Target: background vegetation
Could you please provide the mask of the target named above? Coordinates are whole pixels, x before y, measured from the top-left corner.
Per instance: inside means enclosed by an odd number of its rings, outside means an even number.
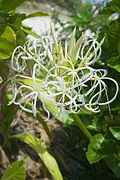
[[[66,175],[63,178],[56,161],[49,153],[41,140],[29,134],[26,135],[22,134],[11,136],[10,131],[15,116],[18,109],[19,108],[12,104],[8,106],[8,104],[12,97],[12,93],[9,89],[10,85],[8,80],[11,80],[13,75],[10,66],[11,56],[14,49],[19,45],[23,45],[27,39],[27,33],[37,37],[39,37],[33,33],[31,29],[23,26],[22,21],[27,18],[38,16],[46,16],[47,14],[40,12],[34,13],[30,15],[16,13],[15,9],[26,0],[17,1],[15,0],[1,0],[0,3],[0,81],[1,85],[0,90],[0,144],[6,154],[6,149],[9,148],[13,138],[17,138],[24,142],[34,149],[47,167],[53,179],[69,179]],[[103,169],[107,170],[106,176],[104,171],[105,178],[114,179],[120,179],[120,103],[120,93],[119,93],[116,100],[110,105],[110,109],[108,106],[101,107],[101,111],[99,113],[88,115],[82,111],[77,115],[84,125],[90,132],[92,136],[90,144],[79,128],[78,124],[71,120],[71,117],[66,119],[64,123],[65,131],[67,135],[74,155],[77,147],[77,153],[83,157],[79,164],[83,163],[88,172],[92,172],[99,167],[103,167]],[[69,1],[59,0],[57,4],[65,7],[71,11],[68,16],[72,19],[65,25],[59,18],[59,14],[54,11],[52,18],[55,23],[59,22],[62,27],[62,31],[60,32],[59,39],[67,39],[76,26],[76,40],[81,36],[82,32],[86,33],[87,29],[95,38],[97,36],[99,43],[104,36],[106,38],[102,47],[102,54],[94,67],[96,68],[108,70],[108,76],[115,79],[120,86],[120,4],[119,0],[113,0],[107,3],[98,4],[84,3],[80,0],[67,0]],[[2,180],[11,179],[11,174],[15,180],[21,180],[26,178],[24,165],[26,160],[26,158],[21,161],[12,162],[12,164],[4,174],[1,174]],[[40,122],[47,133],[50,136],[49,128],[44,121],[44,118],[39,111],[36,118]],[[87,174],[88,175],[83,174],[83,179],[93,179],[96,177],[95,173]],[[115,93],[115,89],[108,81],[108,86],[112,86],[109,93],[111,95]],[[74,136],[73,138],[74,131],[80,137],[73,142]],[[87,159],[91,165],[97,163],[97,165],[92,166],[88,165]],[[18,174],[15,174],[16,168],[18,169]],[[92,167],[93,171],[89,171]],[[51,161],[53,166],[51,168]],[[64,34],[63,38],[60,37]],[[56,1],[52,1],[54,4]],[[107,166],[111,169],[110,171]]]

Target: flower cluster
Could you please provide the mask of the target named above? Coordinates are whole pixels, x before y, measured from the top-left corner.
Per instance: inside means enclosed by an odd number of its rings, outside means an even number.
[[[19,46],[14,50],[12,57],[12,69],[18,72],[21,79],[15,81],[14,86],[14,95],[11,103],[14,103],[20,106],[24,111],[32,113],[36,116],[36,110],[37,98],[42,102],[44,110],[48,113],[48,120],[50,113],[47,107],[48,101],[56,106],[53,107],[58,108],[58,115],[65,112],[68,113],[77,113],[81,110],[89,110],[93,112],[98,112],[101,105],[107,105],[114,101],[118,93],[118,86],[117,82],[113,79],[106,76],[108,72],[104,69],[94,69],[91,65],[95,63],[99,58],[101,54],[101,46],[104,40],[99,43],[93,37],[89,40],[83,44],[83,34],[75,44],[75,28],[72,34],[68,48],[67,42],[65,42],[65,48],[62,47],[61,42],[59,44],[57,41],[54,30],[51,23],[52,34],[53,36],[53,41],[49,40],[50,39],[44,37],[40,39],[30,40],[25,43],[23,47]],[[19,74],[25,72],[27,60],[35,62],[32,65],[32,77],[28,77]],[[109,97],[108,94],[109,89],[107,85],[109,80],[115,87],[116,91],[113,96],[114,97]],[[28,101],[32,103],[31,109],[25,106]],[[28,83],[31,79],[32,83]]]

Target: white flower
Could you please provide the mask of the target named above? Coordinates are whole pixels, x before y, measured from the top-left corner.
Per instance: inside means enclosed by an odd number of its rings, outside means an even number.
[[[43,103],[43,108],[48,114],[47,120],[50,116],[50,112],[47,108],[47,102],[50,102],[55,105],[58,110],[58,116],[61,112],[62,114],[67,113],[77,113],[81,110],[89,110],[93,112],[99,112],[102,105],[108,105],[115,100],[118,93],[119,88],[117,83],[114,79],[107,77],[107,71],[103,69],[95,69],[89,66],[94,64],[99,58],[101,54],[101,46],[103,43],[104,39],[99,43],[93,37],[82,45],[83,35],[75,44],[75,28],[72,34],[70,41],[69,48],[67,48],[67,43],[65,43],[65,49],[62,48],[61,42],[58,43],[52,26],[53,38],[55,42],[54,45],[52,40],[46,37],[40,39],[30,40],[25,43],[23,47],[19,46],[14,49],[12,56],[12,66],[13,70],[20,72],[18,73],[25,72],[26,66],[26,61],[34,61],[32,72],[33,85],[24,85],[24,83],[15,83],[13,100],[10,102],[19,105],[22,110],[32,113],[36,116],[36,108],[37,98]],[[111,81],[112,84],[114,84],[116,91],[113,97],[109,97],[109,89],[107,85],[107,81]],[[27,107],[25,102],[29,102],[32,103],[32,108]],[[41,75],[41,68],[45,70],[44,75]],[[36,75],[39,76],[39,82]],[[80,59],[80,63],[78,63]]]
[[[43,37],[40,39],[29,40],[22,46],[24,47],[20,46],[19,46],[15,48],[12,54],[11,63],[12,69],[18,72],[23,72],[25,70],[26,66],[26,61],[28,60],[32,60],[38,63],[40,63],[44,65],[50,64],[48,63],[50,62],[49,60],[47,56],[48,56],[48,52],[50,55],[50,53],[52,46],[53,42],[51,39],[50,41],[48,37]]]

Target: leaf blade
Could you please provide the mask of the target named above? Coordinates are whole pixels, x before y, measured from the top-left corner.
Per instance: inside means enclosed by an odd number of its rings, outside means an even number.
[[[45,144],[39,139],[30,134],[17,134],[19,135],[14,135],[10,137],[13,138],[19,138],[19,139],[27,144],[36,151],[48,169],[52,176],[54,180],[63,180],[62,176],[56,161],[49,153],[46,148]]]
[[[25,161],[23,160],[24,161],[19,161],[13,162],[11,167],[9,167],[2,177],[1,180],[12,180],[10,179],[15,180],[24,180],[26,176],[25,172],[25,168],[24,167]]]

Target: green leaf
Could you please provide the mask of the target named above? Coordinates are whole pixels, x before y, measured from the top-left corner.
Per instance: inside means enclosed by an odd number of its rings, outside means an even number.
[[[27,16],[26,17],[26,18],[30,18],[40,16],[40,17],[43,16],[49,16],[49,14],[42,12],[39,11],[39,12],[32,13]]]
[[[12,11],[10,10],[17,9],[15,8],[19,6],[25,1],[27,0],[3,0],[1,4],[1,10],[7,12]]]
[[[100,14],[105,14],[112,15],[114,13],[119,13],[120,15],[120,1],[118,0],[113,0],[109,2],[108,2],[104,8],[100,11]]]
[[[110,169],[113,171],[117,178],[120,178],[120,159],[115,155],[110,155],[112,156],[107,156],[109,157],[105,158],[105,160]]]
[[[21,45],[19,46],[21,46],[25,43],[26,39],[24,31],[22,29],[18,29],[20,30],[16,31],[16,38],[17,46]]]
[[[110,127],[109,129],[112,134],[116,139],[120,140],[120,127]]]
[[[15,17],[13,15],[9,21],[10,24],[13,30],[15,30],[15,31],[20,29],[22,25],[22,21],[21,17],[17,16],[19,17]]]
[[[7,137],[9,133],[10,129],[10,126],[13,120],[17,110],[18,110],[18,106],[16,109],[14,105],[15,104],[8,105],[8,101],[6,102],[4,102],[4,104],[1,109],[0,113],[2,114],[4,118],[3,121],[0,122],[0,133],[5,137]],[[14,112],[13,110],[14,108]]]
[[[107,154],[104,149],[104,146],[107,140],[105,138],[101,133],[99,133],[97,134],[91,138],[91,141],[89,145],[88,146],[88,152],[86,154],[88,161],[92,164],[97,162],[107,156]]]
[[[25,161],[15,161],[17,162],[13,162],[11,167],[8,168],[8,169],[4,174],[1,179],[2,180],[25,180],[26,175],[25,172],[25,168],[24,167]]]
[[[107,56],[111,58],[111,57],[119,55],[119,50],[118,46],[120,41],[120,35],[119,37],[120,31],[120,19],[112,21],[109,25],[109,27],[106,32],[106,38],[104,43],[103,46],[104,47],[106,51],[105,52]]]
[[[44,143],[39,139],[30,134],[20,134],[18,135],[14,135],[10,137],[13,138],[19,138],[19,139],[27,144],[36,151],[48,169],[51,174],[53,179],[56,180],[61,180],[63,179],[60,171],[56,161],[49,153],[46,148]]]
[[[0,37],[0,59],[6,59],[10,57],[14,49],[16,44],[16,40],[14,31],[8,26],[5,27],[7,28],[5,28],[3,33]]]
[[[85,126],[90,130],[100,132],[98,131],[102,130],[102,123],[100,118],[95,117],[91,116],[91,118],[89,115],[83,114],[84,115],[80,115],[80,117],[82,120]],[[80,112],[83,113],[85,112]]]
[[[3,81],[0,75],[0,83],[4,82]]]
[[[120,55],[118,56],[113,57],[108,60],[107,61],[107,65],[112,68],[118,71],[119,73],[120,71]]]
[[[4,12],[0,12],[0,24],[4,23],[8,15],[8,13]]]
[[[36,33],[31,31],[24,28],[21,29],[26,33],[29,34],[38,39],[41,39],[41,36],[36,34]]]

